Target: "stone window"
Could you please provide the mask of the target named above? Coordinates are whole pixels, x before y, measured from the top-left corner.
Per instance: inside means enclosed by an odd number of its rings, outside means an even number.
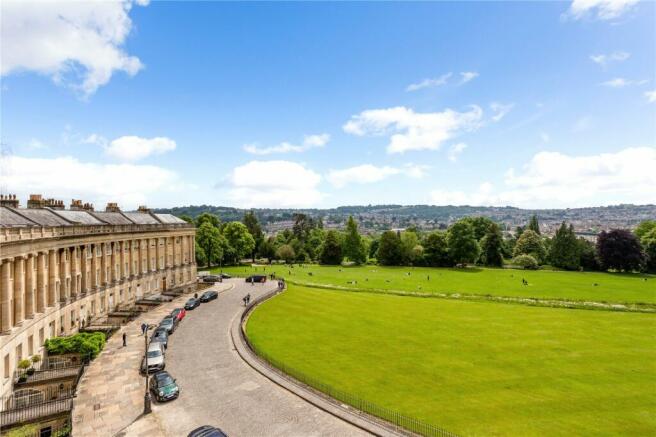
[[[10,355],[8,354],[6,354],[4,358],[4,378],[6,379],[10,377]]]
[[[30,356],[34,355],[34,346],[33,335],[30,335],[28,338],[28,356]]]
[[[39,346],[41,346],[43,345],[45,340],[44,337],[44,329],[43,327],[39,329]]]
[[[19,361],[22,360],[22,356],[23,352],[22,343],[16,347],[16,351],[15,360],[16,365],[18,365]]]

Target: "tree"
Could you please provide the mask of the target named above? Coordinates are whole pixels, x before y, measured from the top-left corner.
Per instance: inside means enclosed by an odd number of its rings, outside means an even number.
[[[325,240],[323,244],[320,256],[320,260],[322,264],[333,265],[337,265],[341,264],[343,257],[341,244],[339,236],[335,230],[331,230],[326,233]]]
[[[371,240],[371,242],[369,246],[369,258],[376,258],[377,250],[378,252],[379,242],[380,240],[376,238],[376,239]]]
[[[656,220],[645,220],[638,225],[634,232],[635,234],[638,238],[640,240],[652,230],[652,229],[656,229]]]
[[[366,255],[362,239],[358,231],[358,225],[351,215],[347,222],[343,250],[343,255],[353,262],[358,265],[366,262]]]
[[[294,223],[292,230],[293,234],[301,241],[304,242],[306,239],[311,229],[315,228],[315,224],[313,219],[305,214],[299,213],[295,213],[293,217]]]
[[[250,211],[245,214],[243,219],[243,223],[246,227],[256,243],[252,251],[252,257],[253,263],[255,260],[256,250],[260,245],[263,240],[263,233],[260,225],[256,216],[253,211]]]
[[[531,218],[527,227],[527,230],[531,230],[537,234],[537,236],[541,234],[537,216],[534,214]]]
[[[434,267],[445,267],[450,266],[453,264],[449,256],[448,249],[447,236],[445,232],[437,231],[429,234],[426,237],[423,241],[423,258],[426,265]]]
[[[217,228],[219,228],[221,222],[218,216],[208,213],[203,213],[196,217],[195,224],[197,228],[200,228],[203,223],[208,222],[213,226]]]
[[[184,214],[180,216],[179,217],[179,218],[190,224],[194,224],[194,222],[193,218],[188,215]]]
[[[423,254],[423,247],[419,243],[418,237],[415,231],[405,231],[400,236],[400,264],[405,265],[411,265],[418,259],[420,259]]]
[[[524,268],[525,269],[538,269],[539,265],[537,260],[531,255],[526,254],[522,254],[517,256],[513,259],[513,264]]]
[[[627,230],[619,229],[615,229],[608,232],[602,230],[597,239],[597,253],[602,270],[607,270],[611,269],[621,271],[629,271],[640,270],[644,257],[640,243],[635,235]]]
[[[230,253],[232,262],[237,262],[244,257],[251,254],[255,247],[255,240],[249,232],[247,228],[243,223],[234,221],[226,224],[223,230],[223,234],[229,245],[234,250]]]
[[[282,259],[287,263],[293,262],[296,257],[296,254],[292,246],[287,244],[284,244],[279,247],[276,252],[276,256],[278,259]]]
[[[580,263],[581,267],[585,270],[592,271],[596,271],[600,269],[599,263],[597,259],[596,253],[596,249],[594,244],[582,237],[577,238],[578,247],[579,245]]]
[[[516,258],[519,255],[525,254],[533,256],[539,264],[543,263],[545,258],[546,252],[540,236],[532,230],[526,229],[518,239],[515,246],[513,254]]]
[[[643,236],[641,240],[641,243],[643,247],[646,258],[646,264],[648,271],[656,272],[656,226]]]
[[[206,221],[201,224],[196,233],[196,239],[198,246],[202,248],[207,263],[207,267],[210,267],[212,261],[218,254],[218,259],[222,258],[223,255],[221,237],[219,230],[208,221]]]
[[[447,233],[447,240],[450,256],[454,263],[459,264],[474,263],[477,259],[480,252],[480,247],[476,239],[472,226],[467,221],[461,220],[454,223],[449,229]]]
[[[488,266],[501,267],[503,264],[503,238],[499,226],[495,223],[491,223],[488,228],[486,235],[481,239],[481,260],[484,265]]]
[[[205,252],[203,248],[200,244],[196,244],[195,247],[195,254],[196,262],[198,266],[206,265],[210,266],[209,265]]]
[[[384,265],[399,265],[401,261],[400,239],[397,233],[392,231],[386,231],[380,237],[378,250],[376,256],[379,264]]]
[[[321,228],[318,227],[311,230],[305,243],[304,248],[311,260],[317,260],[320,255],[320,249],[322,246],[325,239],[325,231]]]
[[[556,233],[551,243],[549,254],[550,263],[556,267],[568,270],[578,270],[581,264],[580,253],[580,245],[574,232],[572,225],[568,226],[563,221]]]
[[[466,217],[460,220],[465,221],[469,223],[472,227],[476,240],[480,242],[480,240],[487,234],[490,225],[495,223],[491,219],[481,216],[474,217]]]
[[[259,256],[268,259],[269,263],[276,255],[276,249],[274,243],[274,237],[270,237],[267,239],[262,239],[262,240],[258,249]]]

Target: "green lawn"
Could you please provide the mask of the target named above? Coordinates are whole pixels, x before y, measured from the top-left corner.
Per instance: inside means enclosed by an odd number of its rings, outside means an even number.
[[[380,289],[422,292],[457,293],[517,297],[528,297],[622,303],[656,303],[656,277],[651,275],[599,273],[600,272],[530,271],[507,269],[481,269],[477,268],[459,269],[365,266],[359,267],[335,267],[308,265],[303,267],[278,265],[263,267],[223,267],[224,272],[236,275],[242,275],[275,271],[277,275],[297,283],[316,283],[364,289]],[[527,286],[522,284],[522,277],[529,281]],[[357,284],[348,284],[354,280]]]
[[[484,302],[457,301],[323,290],[292,285],[286,292],[264,303],[254,311],[247,325],[248,336],[256,346],[284,363],[336,387],[356,394],[365,399],[463,435],[656,435],[656,316],[649,314],[545,308]],[[633,283],[631,278],[597,275],[604,282]],[[548,278],[551,273],[525,275],[530,281]],[[444,275],[476,277],[482,273],[465,274],[441,270]],[[571,280],[574,289],[582,289],[584,281]],[[501,271],[486,271],[483,275],[513,273]],[[372,267],[352,271],[369,272]],[[624,287],[622,292],[630,294],[631,288]]]

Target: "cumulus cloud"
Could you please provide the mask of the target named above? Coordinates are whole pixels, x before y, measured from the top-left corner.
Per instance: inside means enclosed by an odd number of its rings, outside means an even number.
[[[461,72],[460,74],[461,78],[460,85],[464,84],[470,81],[479,76],[479,73],[475,72]]]
[[[243,146],[243,148],[246,152],[257,155],[266,155],[276,153],[287,153],[294,152],[298,153],[306,151],[313,148],[319,148],[324,146],[330,141],[330,135],[324,133],[322,134],[308,135],[304,136],[303,142],[299,145],[295,145],[287,142],[283,142],[275,146],[261,148],[254,144],[248,144]]]
[[[2,23],[1,41],[2,59],[0,71],[3,76],[14,72],[31,71],[50,77],[58,84],[69,86],[86,98],[100,87],[108,83],[114,73],[120,71],[132,76],[143,68],[141,60],[124,52],[123,46],[132,28],[132,23],[129,14],[134,2],[125,0],[121,1],[67,2],[45,1],[36,2],[6,1],[1,3]],[[143,6],[148,2],[142,0],[135,3]]]
[[[607,54],[591,55],[590,58],[593,62],[605,68],[611,63],[620,62],[627,60],[631,55],[627,52],[620,51]]]
[[[409,108],[400,106],[391,108],[367,110],[355,115],[343,126],[343,130],[348,133],[359,136],[371,135],[378,136],[391,134],[387,152],[392,154],[420,150],[437,150],[446,141],[463,132],[474,130],[480,127],[483,114],[482,108],[475,105],[465,112],[458,112],[447,108],[444,112],[418,113]]]
[[[281,160],[274,160],[270,161],[251,161],[234,169],[228,177],[227,195],[233,204],[242,207],[305,207],[315,205],[322,200],[323,194],[319,191],[318,186],[321,180],[321,176],[315,172],[298,163]]]
[[[439,77],[435,78],[428,78],[416,83],[411,84],[407,86],[406,91],[410,92],[419,90],[424,88],[428,88],[441,86],[447,84],[448,79],[452,76],[451,72],[444,74]]]
[[[622,88],[630,86],[638,86],[646,84],[649,81],[645,80],[629,80],[622,78],[615,78],[601,83],[601,85],[613,88]]]
[[[655,103],[656,101],[656,89],[654,90],[645,92],[645,96],[650,103]]]
[[[403,175],[413,178],[421,178],[425,176],[428,166],[409,163],[401,167],[383,166],[377,166],[370,164],[365,164],[338,170],[330,170],[326,178],[331,184],[337,188],[342,188],[353,183],[364,184],[379,182],[393,175]]]
[[[457,161],[458,158],[461,153],[467,148],[467,144],[463,143],[458,143],[451,146],[447,154],[448,159],[453,162]]]
[[[531,208],[540,207],[563,207],[605,205],[624,203],[654,203],[654,188],[656,184],[656,147],[637,147],[624,149],[614,153],[606,153],[588,156],[572,156],[557,152],[541,152],[537,154],[518,171],[512,168],[506,172],[503,189],[495,193],[491,184],[483,185],[473,192],[453,191],[437,189],[431,193],[431,199],[435,204],[508,205]]]
[[[175,196],[187,187],[174,172],[157,166],[126,164],[101,164],[81,161],[73,157],[41,158],[29,158],[17,156],[3,156],[0,162],[0,185],[9,192],[14,193],[24,198],[33,193],[41,193],[45,195],[56,195],[60,198],[66,199],[77,198],[92,202],[98,207],[103,207],[107,201],[116,201],[124,208],[134,208],[138,205],[152,203],[155,196]]]
[[[633,8],[637,4],[639,0],[573,0],[564,18],[570,18],[577,20],[586,17],[590,17],[602,20],[612,20],[618,18]]]
[[[105,153],[109,156],[116,158],[123,161],[136,161],[152,155],[159,155],[176,149],[176,142],[166,137],[143,138],[136,136],[123,136],[111,141],[105,148]],[[98,144],[102,144],[104,140],[100,137],[92,135],[86,140],[91,140]]]

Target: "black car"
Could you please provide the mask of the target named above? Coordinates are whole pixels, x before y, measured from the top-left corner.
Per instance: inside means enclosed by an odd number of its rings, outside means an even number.
[[[217,299],[218,297],[218,292],[216,291],[211,291],[211,290],[203,293],[200,298],[200,302],[208,302],[211,300]]]
[[[169,373],[165,371],[160,371],[150,378],[150,390],[153,395],[159,402],[175,399],[179,396],[180,390],[175,379],[173,379]]]
[[[168,346],[168,331],[166,328],[159,326],[153,333],[151,337],[151,343],[154,342],[161,342],[165,350]]]
[[[167,334],[171,335],[175,330],[176,329],[178,324],[178,319],[175,317],[171,316],[167,316],[162,319],[162,320],[159,325],[160,328],[164,328],[167,330]]]
[[[185,304],[184,306],[185,310],[192,310],[199,306],[200,305],[200,301],[198,299],[194,298],[190,298]]]
[[[267,276],[265,275],[253,275],[246,278],[246,280],[247,283],[253,283],[257,282],[258,283],[262,283],[266,282],[267,278]]]
[[[228,274],[222,273],[221,272],[218,276],[222,278],[223,279],[229,279],[232,277]]]
[[[209,425],[205,425],[195,429],[188,434],[188,437],[229,437],[220,429]]]
[[[219,275],[207,275],[202,278],[202,282],[209,283],[221,282],[222,281],[222,277]]]

